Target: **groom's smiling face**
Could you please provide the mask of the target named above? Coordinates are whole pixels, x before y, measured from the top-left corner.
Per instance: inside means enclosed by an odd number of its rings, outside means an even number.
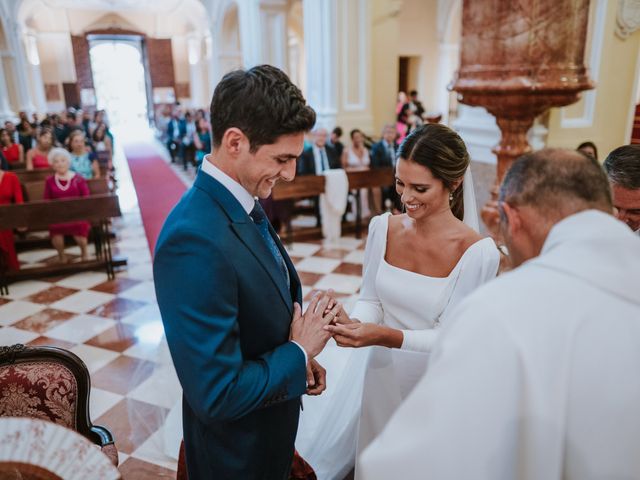
[[[238,129],[233,129],[239,132],[238,138],[232,142],[233,158],[232,167],[233,171],[232,178],[236,179],[253,197],[264,198],[269,197],[275,184],[280,180],[291,181],[295,178],[296,168],[296,160],[302,152],[304,143],[304,133],[300,132],[281,136],[273,143],[260,146],[255,152],[251,152],[248,138]]]

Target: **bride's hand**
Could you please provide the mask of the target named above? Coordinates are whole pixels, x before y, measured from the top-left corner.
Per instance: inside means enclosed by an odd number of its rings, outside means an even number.
[[[357,348],[381,344],[381,327],[377,324],[354,322],[351,323],[325,326],[324,328],[331,333],[338,346],[345,347]]]

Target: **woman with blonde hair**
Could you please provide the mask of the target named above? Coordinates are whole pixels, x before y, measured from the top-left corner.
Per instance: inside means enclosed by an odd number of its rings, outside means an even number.
[[[68,140],[70,155],[70,169],[80,175],[85,179],[100,178],[100,171],[99,164],[94,154],[88,150],[85,140],[86,140],[85,133],[81,130],[75,130],[70,133]]]

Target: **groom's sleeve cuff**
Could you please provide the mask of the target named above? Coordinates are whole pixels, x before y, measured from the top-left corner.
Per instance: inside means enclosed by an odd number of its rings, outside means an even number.
[[[307,365],[308,361],[308,356],[306,351],[305,350],[298,342],[291,340],[291,342],[298,346],[301,350],[304,356],[305,360],[305,366]]]

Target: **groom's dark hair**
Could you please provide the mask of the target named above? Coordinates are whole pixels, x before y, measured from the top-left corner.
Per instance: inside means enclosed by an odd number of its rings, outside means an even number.
[[[316,115],[313,109],[308,105],[299,88],[291,82],[287,75],[277,68],[270,65],[260,65],[247,70],[235,70],[225,75],[215,89],[210,108],[210,114],[213,144],[213,148],[220,147],[225,130],[234,127],[240,129],[249,139],[251,153],[255,152],[260,146],[275,143],[279,136],[309,131],[315,125]]]

